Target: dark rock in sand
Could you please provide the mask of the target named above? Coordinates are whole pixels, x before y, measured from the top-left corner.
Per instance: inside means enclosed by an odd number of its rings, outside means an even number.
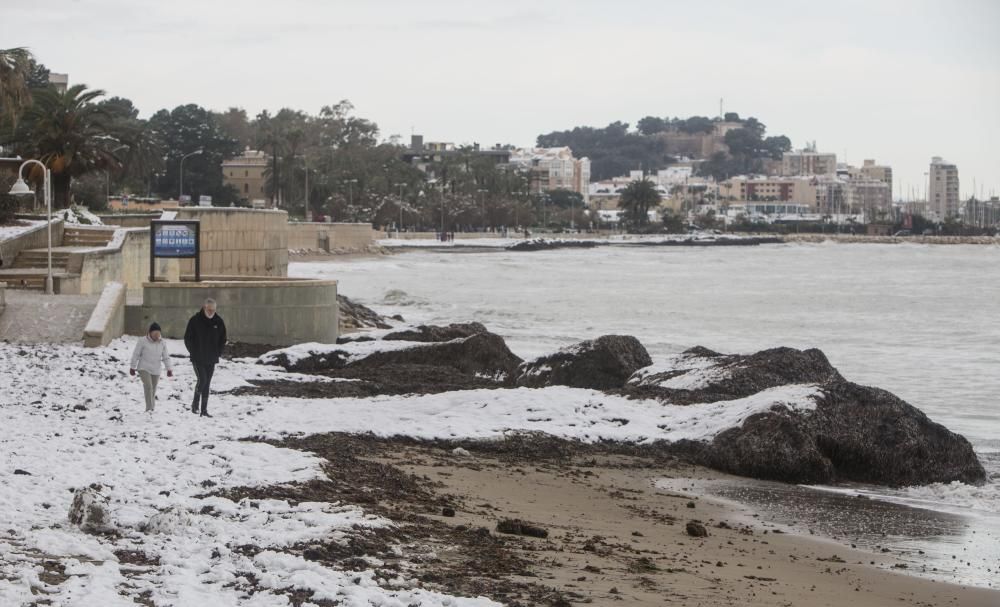
[[[421,325],[414,329],[409,329],[393,332],[384,336],[383,340],[388,341],[439,342],[443,342],[475,335],[489,333],[485,326],[477,322],[458,323],[445,326]]]
[[[524,521],[512,519],[507,519],[500,521],[497,525],[496,530],[501,533],[541,538],[548,538],[548,531],[536,525],[531,524]]]
[[[523,364],[520,369],[517,385],[527,387],[542,387],[556,385],[605,390],[621,388],[629,377],[639,369],[653,364],[649,354],[639,341],[631,336],[608,335],[586,341]]]
[[[686,534],[692,537],[707,537],[708,535],[707,530],[703,524],[697,521],[688,521],[685,527]]]
[[[709,442],[679,441],[668,448],[698,463],[738,475],[794,483],[860,482],[896,486],[956,481],[975,483],[985,481],[985,472],[967,439],[930,420],[924,413],[886,391],[847,382],[819,351],[778,348],[746,356],[725,356],[698,350],[697,357],[714,359],[715,367],[652,375],[630,382],[623,392],[632,395],[652,396],[674,404],[706,403],[743,398],[771,388],[797,385],[818,387],[814,406],[790,408],[776,398],[770,409],[748,416],[741,425],[722,431]],[[703,380],[690,390],[666,389],[655,384],[688,372],[697,373]]]

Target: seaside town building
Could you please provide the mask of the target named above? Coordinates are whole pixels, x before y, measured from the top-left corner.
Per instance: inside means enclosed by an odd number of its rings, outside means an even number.
[[[529,191],[535,194],[558,189],[573,191],[582,195],[585,203],[589,201],[590,169],[590,160],[586,158],[575,158],[570,147],[558,147],[556,148],[522,148],[511,151],[509,161],[511,166],[527,174],[529,178]]]
[[[959,212],[959,179],[957,166],[946,162],[940,157],[933,157],[930,166],[928,177],[929,181],[928,196],[928,201],[931,211],[940,219],[957,216]]]
[[[835,154],[817,152],[813,149],[807,149],[798,151],[786,152],[782,155],[781,174],[785,176],[820,175],[835,175],[837,171],[837,162]]]
[[[272,157],[263,151],[252,150],[248,147],[241,154],[233,158],[223,161],[222,166],[224,184],[235,187],[241,200],[261,206],[267,198],[266,191],[266,173]]]
[[[424,142],[423,135],[412,135],[410,146],[403,149],[400,155],[401,159],[425,173],[431,179],[438,177],[435,166],[448,161],[485,161],[494,165],[503,165],[509,162],[511,155],[511,148],[497,145],[489,149],[481,149],[478,143],[468,146],[458,146],[450,142]]]

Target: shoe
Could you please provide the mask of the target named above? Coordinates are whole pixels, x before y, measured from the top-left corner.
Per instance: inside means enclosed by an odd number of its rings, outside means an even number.
[[[197,404],[196,404],[191,407],[192,414],[193,413],[197,414],[199,411]]]
[[[200,416],[205,417],[210,417],[208,418],[214,417],[208,413],[203,411],[203,412],[200,413]]]

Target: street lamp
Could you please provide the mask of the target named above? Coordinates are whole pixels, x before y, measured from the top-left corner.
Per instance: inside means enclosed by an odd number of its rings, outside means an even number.
[[[203,149],[200,148],[192,152],[181,157],[180,164],[180,182],[178,203],[183,197],[184,160],[189,157],[194,155],[198,155],[203,153]]]
[[[348,184],[349,190],[349,206],[353,208],[353,185],[359,181],[355,178],[353,179],[346,179],[342,182]]]
[[[406,185],[405,182],[398,182],[393,185],[399,188],[399,223],[397,227],[397,233],[401,232],[402,227],[403,223],[403,187]]]
[[[484,189],[477,189],[477,191],[480,195],[481,199],[481,207],[482,229],[484,233],[486,230],[486,224],[485,201],[485,194],[490,190]]]
[[[13,196],[34,194],[23,178],[23,169],[30,164],[36,164],[43,169],[43,196],[46,202],[47,214],[47,270],[45,284],[45,293],[51,295],[54,291],[53,287],[52,266],[52,208],[51,175],[49,168],[43,163],[32,158],[21,163],[18,173],[18,177],[8,193]]]

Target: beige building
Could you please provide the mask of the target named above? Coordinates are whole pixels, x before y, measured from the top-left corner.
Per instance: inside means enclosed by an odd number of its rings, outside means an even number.
[[[862,166],[858,171],[858,175],[863,178],[881,181],[888,185],[889,193],[889,199],[892,200],[893,178],[893,172],[891,167],[886,165],[878,165],[874,159],[865,159]]]
[[[222,166],[224,184],[232,186],[236,189],[241,200],[248,202],[267,200],[266,185],[266,174],[271,158],[267,153],[247,148],[242,154],[231,159],[224,160]]]
[[[736,176],[719,183],[719,197],[721,201],[738,202],[780,202],[791,203],[815,207],[817,203],[817,178],[794,176],[779,177],[761,176]]]
[[[781,172],[783,176],[821,175],[835,175],[837,171],[837,162],[835,154],[821,153],[809,150],[802,150],[798,151],[788,152],[783,153]]]
[[[582,195],[586,203],[589,199],[590,171],[590,160],[586,158],[575,158],[572,151],[569,147],[543,148],[518,149],[511,152],[509,164],[529,174],[530,190],[534,194],[559,189],[574,191]]]
[[[959,179],[957,166],[946,162],[940,157],[933,157],[930,165],[929,178],[928,201],[931,211],[941,219],[959,215]]]

